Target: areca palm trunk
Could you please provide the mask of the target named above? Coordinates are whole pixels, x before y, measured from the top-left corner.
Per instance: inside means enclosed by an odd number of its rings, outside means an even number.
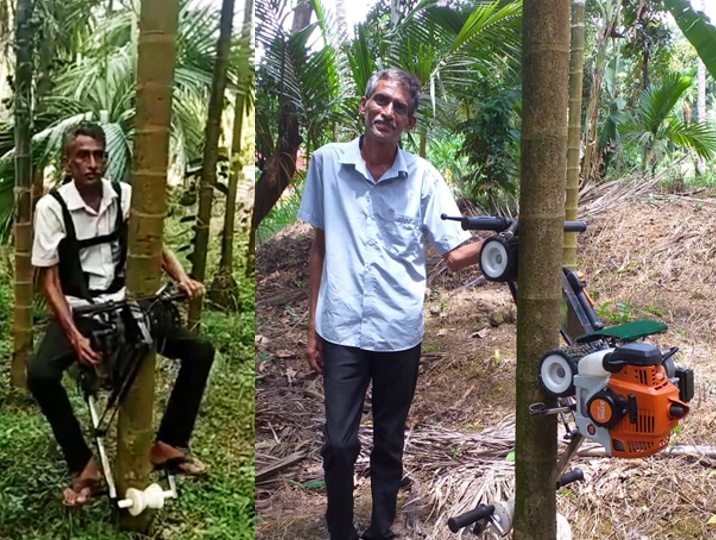
[[[515,540],[555,540],[555,489],[557,454],[557,429],[555,416],[531,417],[528,404],[540,401],[550,405],[555,401],[540,388],[538,381],[539,362],[543,354],[559,345],[560,273],[562,247],[567,140],[569,48],[569,0],[534,0],[523,4],[523,43],[521,169],[519,261],[531,261],[519,266],[516,386],[516,499],[514,533]]]
[[[232,165],[229,180],[224,226],[223,230],[221,255],[219,264],[221,271],[227,274],[231,274],[233,267],[233,253],[234,227],[236,215],[236,201],[238,180],[241,175],[243,164],[239,158],[243,148],[243,130],[247,115],[253,114],[253,99],[248,99],[252,93],[253,77],[251,66],[247,66],[247,76],[243,81],[248,89],[246,93],[241,92],[237,93],[235,105],[235,113],[232,140],[231,157]],[[253,0],[246,0],[244,8],[244,22],[242,30],[242,43],[248,42],[252,26],[254,5]]]
[[[221,12],[220,31],[217,46],[217,53],[213,71],[213,76],[205,134],[203,162],[199,194],[199,206],[196,224],[195,246],[192,258],[192,273],[195,279],[202,281],[206,278],[206,267],[214,186],[216,182],[216,168],[218,157],[218,145],[228,62],[231,40],[232,24],[235,0],[223,0]],[[203,297],[198,297],[190,303],[188,318],[190,328],[197,330],[203,304]]]
[[[569,91],[568,139],[567,162],[566,193],[566,219],[572,221],[577,219],[580,164],[581,121],[581,113],[583,82],[583,72],[585,29],[585,0],[573,0],[571,8],[571,21]],[[571,232],[564,235],[563,258],[563,264],[573,269],[576,267],[576,257],[577,233]]]
[[[253,239],[260,223],[272,209],[290,183],[296,171],[296,161],[299,147],[302,141],[299,131],[299,124],[294,106],[289,99],[283,99],[280,106],[278,123],[279,129],[277,141],[273,154],[268,159],[260,177],[256,183],[255,204],[253,211],[251,234]],[[304,0],[299,1],[294,11],[291,32],[295,34],[305,28],[310,22],[313,11],[311,2]]]
[[[211,207],[214,196],[214,187],[216,183],[216,165],[219,155],[219,136],[221,129],[221,115],[224,109],[224,91],[226,87],[226,70],[229,64],[229,50],[231,46],[231,29],[234,16],[234,0],[223,0],[221,7],[221,18],[218,41],[216,47],[216,56],[209,100],[209,110],[207,116],[204,143],[204,156],[201,173],[201,180],[199,192],[199,209],[196,220],[196,234],[194,238],[194,250],[191,261],[192,265],[191,270],[195,279],[203,282],[206,277],[206,261],[209,244],[209,237],[211,222]],[[189,327],[198,331],[204,299],[200,296],[189,303]]]
[[[166,189],[169,148],[169,135],[172,99],[172,84],[176,52],[176,33],[180,0],[142,0],[139,21],[137,75],[136,112],[132,177],[133,190],[128,234],[127,283],[129,296],[137,297],[153,294],[159,286],[161,272],[163,223],[166,211]],[[153,414],[155,353],[151,352],[143,361],[136,379],[123,402],[119,413],[116,464],[118,492],[123,497],[129,487],[145,489],[150,471],[149,452],[153,437],[152,420]],[[127,511],[123,511],[119,516],[119,526],[124,529],[146,533],[150,525],[151,513],[146,511],[134,518]]]
[[[228,184],[226,207],[224,219],[224,227],[222,232],[221,253],[219,265],[219,271],[224,274],[230,275],[233,269],[233,246],[238,179],[241,174],[242,164],[239,158],[242,147],[241,142],[243,121],[245,117],[245,94],[238,94],[236,98],[231,154],[231,167]]]
[[[15,298],[13,332],[13,354],[11,370],[11,384],[16,387],[25,387],[25,366],[32,347],[32,322],[33,272],[31,264],[32,230],[32,222],[31,188],[32,182],[31,159],[31,123],[32,53],[32,35],[31,20],[33,8],[33,0],[18,0],[16,23],[16,89],[14,98],[15,118],[15,214],[14,225],[15,247]]]

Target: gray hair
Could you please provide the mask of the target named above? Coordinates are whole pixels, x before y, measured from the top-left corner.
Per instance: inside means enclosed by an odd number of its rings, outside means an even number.
[[[412,118],[417,110],[420,98],[420,85],[416,77],[398,68],[387,68],[374,73],[370,78],[366,86],[364,97],[368,100],[373,95],[380,80],[397,80],[407,90],[410,95],[410,101],[408,105],[408,117]]]
[[[98,124],[93,122],[84,121],[69,129],[65,134],[63,145],[63,154],[66,158],[69,154],[69,150],[75,140],[79,136],[86,136],[90,137],[102,145],[103,149],[106,149],[106,136],[102,127]]]

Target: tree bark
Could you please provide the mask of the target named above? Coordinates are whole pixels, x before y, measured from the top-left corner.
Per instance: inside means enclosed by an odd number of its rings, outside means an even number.
[[[234,226],[236,215],[236,202],[238,179],[242,175],[243,165],[240,159],[243,142],[243,128],[247,113],[254,114],[251,106],[247,112],[247,101],[250,105],[254,100],[247,100],[246,94],[237,93],[234,111],[234,121],[231,152],[231,162],[225,218],[222,236],[222,246],[219,266],[222,272],[229,274],[233,271],[233,252]],[[242,42],[250,33],[252,24],[254,4],[253,0],[246,0],[244,10],[244,21],[242,31]],[[254,77],[250,76],[244,81],[247,85],[249,94],[251,93],[251,82]]]
[[[584,46],[585,34],[585,0],[573,0],[571,8],[571,20],[569,90],[568,144],[567,157],[566,190],[566,220],[577,220],[580,162],[581,124],[581,114],[583,83]],[[571,232],[564,235],[563,264],[572,269],[576,268],[577,233]]]
[[[128,234],[127,287],[130,298],[152,295],[159,287],[161,274],[163,223],[166,212],[166,196],[173,75],[176,56],[176,40],[179,6],[179,0],[142,0],[139,24],[137,74],[136,112],[132,177],[133,189]],[[143,361],[136,379],[123,402],[119,412],[116,464],[118,492],[123,497],[129,487],[145,489],[150,471],[149,452],[153,438],[152,419],[153,415],[155,354],[152,350]],[[146,511],[135,518],[123,510],[119,515],[119,527],[125,530],[147,533],[150,525],[151,513]]]
[[[252,222],[252,235],[256,231],[259,225],[280,198],[283,192],[290,183],[296,170],[296,160],[299,147],[302,142],[299,132],[299,125],[293,107],[290,103],[285,103],[281,106],[279,126],[279,138],[273,155],[267,159],[264,169],[256,184],[255,206]]]
[[[217,53],[213,71],[212,83],[205,134],[203,162],[199,194],[199,206],[196,224],[195,244],[192,259],[192,273],[195,279],[203,282],[206,277],[206,267],[209,238],[213,192],[216,181],[216,168],[218,157],[218,145],[226,82],[235,0],[223,0],[221,12],[220,31],[217,46]],[[199,321],[203,305],[203,297],[199,296],[191,301],[189,306],[188,323],[190,329],[199,330]]]
[[[516,393],[517,399],[516,430],[516,500],[514,534],[515,540],[555,540],[555,491],[557,452],[557,432],[555,416],[531,417],[528,404],[538,401],[549,403],[553,402],[540,387],[538,381],[539,361],[544,353],[558,346],[560,301],[560,273],[562,246],[566,165],[569,53],[569,0],[534,0],[523,4],[523,112],[521,146],[521,179],[519,243],[519,260],[531,262],[519,266]]]
[[[283,99],[279,110],[278,137],[275,150],[267,160],[263,171],[256,184],[255,205],[253,211],[251,234],[253,238],[259,225],[280,198],[283,192],[290,183],[296,171],[296,162],[298,150],[302,142],[299,132],[299,124],[295,114],[295,109],[288,100]],[[292,34],[304,29],[310,22],[312,9],[310,2],[303,1],[294,9],[294,18],[292,24]]]
[[[33,0],[18,0],[16,23],[16,86],[14,98],[15,114],[15,205],[14,227],[15,247],[15,268],[13,340],[13,353],[11,369],[11,385],[18,388],[24,388],[26,363],[32,347],[32,326],[33,270],[31,264],[32,234],[32,206],[31,202],[32,168],[31,158],[32,86],[33,62],[31,21],[33,8]]]

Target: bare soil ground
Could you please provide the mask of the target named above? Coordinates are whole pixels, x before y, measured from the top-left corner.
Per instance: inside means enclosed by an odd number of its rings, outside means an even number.
[[[448,532],[446,518],[475,506],[481,496],[484,502],[511,497],[514,467],[505,458],[514,445],[515,310],[506,287],[497,284],[469,285],[480,275],[476,269],[452,276],[441,264],[430,265],[423,358],[417,394],[410,414],[405,459],[406,477],[394,530],[404,539],[469,538]],[[712,349],[716,336],[714,306],[716,302],[716,201],[663,196],[614,204],[595,215],[584,214],[590,228],[580,239],[579,262],[607,325],[632,317],[658,319],[669,325],[669,331],[650,340],[662,346],[679,346],[676,363],[695,370],[696,392],[690,416],[683,422],[671,443],[716,448],[716,357]],[[304,359],[308,288],[308,258],[312,233],[306,225],[296,224],[257,248],[256,259],[256,539],[319,539],[328,537],[323,521],[325,497],[320,456],[322,412],[322,384]],[[706,449],[681,456],[663,454],[633,461],[577,455],[572,464],[583,469],[587,479],[559,492],[557,505],[571,523],[574,539],[652,540],[716,538],[716,527],[708,522],[716,512],[715,456]],[[368,464],[371,430],[368,396],[361,433],[363,448],[356,470],[356,520],[359,531],[367,526],[370,514]]]

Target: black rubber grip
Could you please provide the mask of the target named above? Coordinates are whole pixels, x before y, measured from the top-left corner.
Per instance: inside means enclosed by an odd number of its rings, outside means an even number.
[[[513,221],[509,219],[497,216],[456,217],[448,216],[446,214],[442,214],[440,219],[447,220],[459,221],[463,230],[484,230],[497,232],[501,232],[508,228]]]
[[[586,222],[582,221],[565,221],[562,229],[566,232],[582,232],[586,231],[587,227]]]
[[[576,481],[583,480],[584,478],[584,474],[582,470],[578,468],[576,468],[564,474],[557,480],[556,485],[556,489],[558,489]]]
[[[495,509],[494,505],[490,505],[480,504],[473,510],[461,515],[448,520],[448,526],[451,532],[456,533],[462,528],[472,524],[482,519],[484,519],[492,515]]]

